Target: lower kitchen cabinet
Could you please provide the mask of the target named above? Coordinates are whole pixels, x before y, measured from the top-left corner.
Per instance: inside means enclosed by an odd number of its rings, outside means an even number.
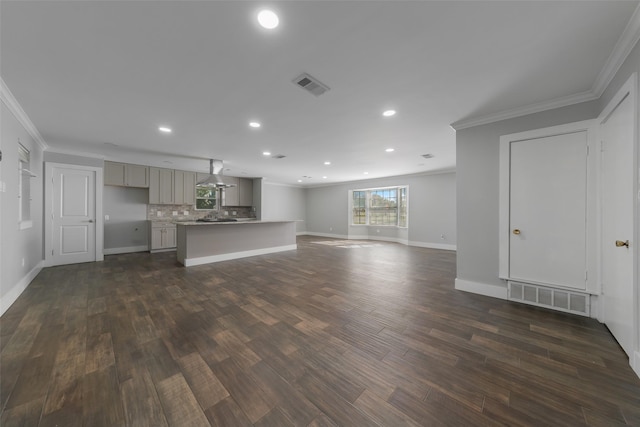
[[[177,244],[177,232],[175,224],[166,222],[150,222],[150,232],[149,234],[151,239],[150,246],[150,252],[165,250],[175,249]]]

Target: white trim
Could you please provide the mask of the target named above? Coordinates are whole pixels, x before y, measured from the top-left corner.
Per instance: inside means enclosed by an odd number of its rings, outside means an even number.
[[[610,83],[640,38],[640,4],[635,10],[614,48],[593,84],[590,90],[575,94],[561,97],[551,100],[502,111],[495,113],[473,117],[456,121],[450,125],[455,131],[518,117],[598,99]]]
[[[638,377],[640,377],[640,352],[636,351],[634,354],[633,358],[630,357],[631,367]]]
[[[29,118],[3,80],[0,76],[0,98],[10,111],[40,147],[43,151],[48,148],[48,144],[46,143],[36,127]]]
[[[409,241],[407,245],[411,246],[427,248],[444,250],[453,251],[457,251],[457,245],[451,244],[431,243],[427,242]]]
[[[43,268],[43,261],[41,261],[21,279],[4,295],[0,301],[0,316],[3,315],[18,298]]]
[[[455,122],[450,125],[456,131],[468,128],[487,124],[532,114],[594,100],[598,98],[591,90],[585,92],[561,97],[547,101],[531,104],[524,106],[510,109],[491,114],[465,119]]]
[[[601,96],[616,74],[640,38],[640,4],[635,10],[628,23],[613,49],[604,66],[597,77],[592,87],[592,91],[597,97]]]
[[[112,248],[106,248],[103,250],[103,254],[106,255],[123,254],[128,253],[141,252],[145,252],[149,251],[148,245],[143,245],[141,246],[124,247]]]
[[[251,250],[224,254],[193,258],[188,258],[184,260],[184,266],[187,267],[230,260],[274,253],[295,250],[297,249],[297,244],[288,245],[275,247]]]
[[[456,168],[446,168],[444,169],[433,170],[415,173],[385,176],[373,176],[369,175],[365,178],[331,183],[320,183],[314,184],[310,183],[306,184],[302,184],[304,189],[313,189],[346,185],[372,181],[407,178],[425,176],[439,175],[443,174],[456,173]],[[405,185],[397,185],[401,187]]]
[[[455,289],[463,291],[482,295],[506,300],[508,293],[507,287],[486,284],[478,282],[474,282],[455,278]]]

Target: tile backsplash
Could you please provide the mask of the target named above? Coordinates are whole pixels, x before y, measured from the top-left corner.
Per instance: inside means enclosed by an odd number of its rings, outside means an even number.
[[[147,220],[194,220],[211,215],[216,216],[216,211],[196,211],[193,205],[159,205],[149,204],[147,207]],[[222,207],[217,214],[218,218],[230,217],[245,218],[255,217],[255,213],[251,207]]]

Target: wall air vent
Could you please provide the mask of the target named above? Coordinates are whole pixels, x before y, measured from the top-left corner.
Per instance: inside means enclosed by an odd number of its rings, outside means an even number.
[[[585,316],[590,316],[590,295],[585,293],[576,292],[571,290],[552,288],[532,284],[508,281],[508,300],[524,303]]]
[[[293,80],[294,83],[304,89],[316,96],[319,96],[330,90],[330,88],[313,77],[306,73],[304,73]]]

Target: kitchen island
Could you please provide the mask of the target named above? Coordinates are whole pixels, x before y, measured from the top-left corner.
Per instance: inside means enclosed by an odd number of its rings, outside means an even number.
[[[177,260],[186,267],[228,260],[297,249],[296,238],[296,221],[269,221],[254,220],[250,221],[226,222],[177,222]]]

